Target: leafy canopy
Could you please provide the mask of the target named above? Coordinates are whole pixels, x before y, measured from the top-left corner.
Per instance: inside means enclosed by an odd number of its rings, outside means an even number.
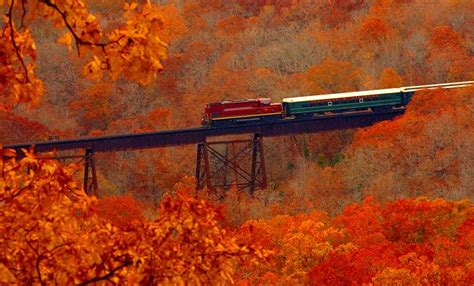
[[[27,152],[26,157],[20,161],[1,159],[0,197],[0,275],[2,282],[16,284],[54,284],[65,285],[78,284],[83,285],[95,282],[106,281],[129,285],[179,284],[190,283],[194,284],[231,283],[238,263],[257,263],[268,256],[268,252],[244,243],[238,243],[233,233],[222,228],[218,222],[219,212],[207,202],[190,197],[184,188],[178,189],[176,197],[167,196],[162,199],[159,209],[159,216],[153,221],[141,219],[126,224],[118,225],[113,221],[101,218],[100,206],[95,197],[89,197],[78,186],[71,175],[78,169],[72,165],[64,167],[55,161],[35,158],[32,153]],[[1,149],[2,158],[14,156],[14,151]]]
[[[96,16],[89,12],[85,0],[64,0],[60,1],[48,0],[0,0],[0,10],[6,10],[2,24],[3,28],[0,37],[0,104],[7,108],[17,103],[37,104],[44,93],[44,84],[36,75],[36,60],[37,54],[35,40],[29,27],[37,18],[43,18],[50,21],[55,28],[65,32],[57,41],[67,46],[71,49],[74,45],[79,56],[85,56],[88,60],[83,69],[83,74],[92,79],[101,79],[107,74],[113,79],[117,79],[122,76],[145,85],[150,83],[163,68],[161,61],[167,57],[167,44],[161,40],[160,35],[163,25],[162,17],[159,9],[148,1],[140,5],[134,1],[124,4],[124,23],[112,31],[105,32],[101,27]]]

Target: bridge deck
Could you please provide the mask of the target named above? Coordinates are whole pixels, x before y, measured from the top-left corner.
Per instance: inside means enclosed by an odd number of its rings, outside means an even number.
[[[34,144],[36,152],[46,152],[56,150],[56,151],[91,148],[96,152],[104,152],[137,149],[142,149],[193,144],[204,142],[208,137],[238,134],[244,134],[259,133],[265,137],[281,136],[294,134],[307,133],[314,133],[332,130],[364,127],[369,126],[379,121],[391,119],[403,113],[405,110],[393,110],[386,112],[369,112],[345,114],[327,116],[308,119],[289,119],[272,122],[260,122],[252,124],[228,126],[222,127],[204,127],[143,133],[106,136],[63,140],[36,142],[6,145],[2,148],[8,148],[15,149],[19,155],[22,148],[28,148]]]

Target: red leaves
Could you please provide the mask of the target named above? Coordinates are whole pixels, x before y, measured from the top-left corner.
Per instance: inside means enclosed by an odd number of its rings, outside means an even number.
[[[131,223],[136,222],[141,222],[145,220],[143,213],[143,204],[138,201],[130,195],[125,195],[121,196],[105,197],[99,200],[98,205],[98,212],[99,216],[109,221],[114,225],[123,229],[126,229]]]
[[[353,66],[351,62],[339,61],[331,59],[325,59],[321,64],[311,67],[308,72],[308,80],[311,85],[311,93],[329,93],[353,91],[358,90],[362,83],[362,71],[359,69]]]
[[[176,198],[166,196],[161,203],[158,216],[154,221],[144,220],[136,201],[129,196],[103,199],[98,205],[95,198],[88,197],[77,186],[72,177],[75,168],[60,166],[58,162],[36,159],[31,152],[18,163],[13,160],[3,161],[0,182],[0,242],[0,278],[14,284],[58,284],[65,285],[98,282],[107,280],[119,284],[135,285],[162,284],[193,284],[230,283],[237,263],[257,263],[268,256],[267,252],[246,243],[237,244],[234,234],[220,227],[217,220],[219,213],[208,203],[191,197],[178,190]],[[112,220],[112,224],[98,216]],[[133,218],[138,222],[132,223]]]
[[[423,198],[398,200],[383,207],[371,199],[365,200],[362,205],[354,205],[346,208],[343,214],[337,218],[335,222],[342,222],[345,230],[349,233],[348,239],[356,243],[356,249],[346,253],[333,253],[323,262],[312,269],[309,275],[314,285],[355,284],[359,285],[364,283],[389,284],[399,281],[410,284],[445,284],[468,285],[471,280],[469,266],[474,260],[474,256],[469,254],[474,250],[474,245],[466,245],[461,237],[460,232],[474,232],[473,226],[470,222],[473,216],[474,205],[466,201],[451,202],[440,199],[430,200]],[[374,240],[375,235],[379,238]]]
[[[383,19],[376,16],[367,16],[364,20],[360,28],[360,35],[363,40],[367,42],[367,44],[374,43],[380,43],[389,37],[390,29],[387,23]]]
[[[448,26],[441,26],[433,29],[433,31],[429,43],[433,48],[446,50],[447,49],[456,49],[462,47],[464,42],[460,34],[453,30],[453,28]]]
[[[385,68],[380,79],[378,88],[395,88],[403,86],[403,81],[400,75],[394,69],[390,68]]]
[[[36,3],[29,3],[24,0],[7,3],[0,1],[0,6],[9,6],[8,11],[3,18],[3,31],[0,36],[0,95],[0,104],[6,104],[12,106],[17,103],[28,103],[32,106],[36,105],[44,93],[44,83],[36,77],[36,45],[32,34],[27,26],[34,22],[38,18],[43,18],[51,20],[55,28],[68,30],[65,34],[59,38],[59,43],[65,44],[71,49],[74,42],[77,49],[78,54],[89,56],[89,62],[83,67],[83,73],[91,79],[101,79],[106,73],[113,79],[117,79],[121,76],[145,85],[150,83],[163,68],[162,61],[167,58],[167,44],[162,41],[160,37],[172,39],[168,31],[163,31],[161,14],[168,10],[159,10],[148,2],[138,6],[137,2],[126,3],[123,14],[126,21],[121,27],[107,33],[102,30],[96,17],[89,12],[84,1],[40,1]],[[167,19],[166,23],[173,23],[180,27],[174,31],[178,34],[184,33],[186,29],[181,20],[171,21]],[[15,23],[21,22],[20,28],[15,27]]]
[[[366,284],[383,285],[401,283],[412,285],[469,285],[472,281],[472,264],[474,260],[474,225],[472,221],[474,214],[474,205],[467,201],[448,201],[441,199],[431,200],[424,198],[401,199],[384,205],[369,197],[360,204],[356,204],[346,207],[342,214],[331,220],[326,217],[324,213],[314,212],[307,215],[277,216],[269,220],[249,221],[240,228],[238,234],[241,242],[254,243],[273,249],[274,253],[269,265],[242,269],[246,274],[244,282],[252,284],[265,283],[288,285],[294,283],[321,285],[359,285]]]
[[[0,111],[0,144],[6,144],[18,142],[33,141],[37,141],[46,140],[47,136],[50,132],[48,128],[41,124],[35,121],[30,120],[25,117],[16,115],[16,114],[10,111]]]

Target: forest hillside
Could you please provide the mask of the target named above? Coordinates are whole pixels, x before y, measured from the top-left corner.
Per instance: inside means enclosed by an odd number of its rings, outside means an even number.
[[[0,215],[0,284],[186,284],[350,285],[473,285],[474,277],[474,86],[457,89],[434,89],[416,92],[402,116],[367,127],[264,139],[268,187],[251,194],[232,188],[212,193],[207,190],[195,191],[196,146],[94,154],[99,185],[98,197],[87,195],[82,188],[80,164],[42,158],[29,151],[24,158],[15,158],[12,150],[1,149]],[[474,80],[474,2],[469,0],[446,1],[398,0],[343,0],[321,1],[299,0],[162,0],[158,1],[0,0],[0,8],[3,18],[0,40],[0,145],[18,143],[190,128],[199,126],[206,103],[239,99],[271,98],[274,103],[290,97]]]

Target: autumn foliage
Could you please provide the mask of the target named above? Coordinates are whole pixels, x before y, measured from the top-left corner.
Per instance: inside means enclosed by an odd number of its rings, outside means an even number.
[[[274,250],[274,255],[270,265],[249,269],[246,276],[240,278],[251,285],[259,283],[285,285],[291,284],[306,285],[363,285],[471,285],[474,281],[473,230],[474,206],[469,201],[460,201],[452,202],[441,199],[429,200],[423,197],[399,200],[382,205],[369,196],[363,203],[349,206],[339,215],[331,219],[326,214],[315,211],[310,213],[291,216],[277,216],[268,220],[250,221],[244,224],[239,231],[239,236],[242,241],[251,241]]]
[[[21,160],[10,159],[11,151],[1,149],[0,210],[0,284],[86,284],[151,285],[155,284],[328,285],[474,285],[474,194],[472,184],[474,176],[474,89],[465,88],[454,90],[429,90],[416,93],[402,116],[363,128],[264,139],[268,188],[249,195],[236,189],[221,190],[219,199],[176,183],[195,175],[195,146],[95,154],[100,198],[86,196],[77,180],[82,171],[76,165],[65,165],[28,154]],[[366,0],[231,0],[107,1],[63,0],[0,0],[2,28],[0,34],[0,145],[54,139],[134,133],[197,127],[205,103],[231,99],[268,97],[277,102],[286,97],[474,80],[474,0]]]
[[[163,69],[161,62],[167,55],[166,50],[167,44],[160,40],[160,27],[163,23],[160,13],[149,1],[139,7],[138,2],[125,3],[123,15],[125,22],[120,27],[107,32],[103,31],[96,16],[89,11],[84,1],[55,1],[43,0],[29,3],[25,0],[15,1],[0,1],[0,8],[7,9],[8,13],[3,16],[3,31],[0,37],[0,61],[2,65],[0,69],[0,91],[2,103],[9,106],[17,102],[25,102],[36,106],[44,92],[44,83],[36,77],[36,62],[37,54],[35,40],[28,24],[40,17],[49,20],[56,29],[67,31],[56,40],[70,49],[76,47],[78,55],[85,54],[91,59],[84,65],[83,72],[86,76],[92,79],[102,79],[105,73],[109,74],[112,79],[117,79],[121,76],[148,85],[158,72]]]
[[[62,167],[57,162],[37,159],[28,152],[27,157],[18,162],[13,159],[2,160],[2,177],[0,183],[0,213],[1,247],[0,276],[2,282],[18,284],[42,284],[46,283],[69,284],[85,284],[102,281],[131,284],[181,284],[185,282],[199,284],[215,282],[231,282],[238,263],[261,263],[268,253],[250,244],[238,243],[233,233],[220,227],[218,221],[219,215],[210,204],[186,195],[184,190],[178,191],[176,198],[164,197],[158,210],[158,217],[152,221],[144,220],[131,220],[127,226],[117,224],[122,221],[116,218],[112,223],[101,217],[97,199],[88,197],[76,184],[71,176],[75,166]],[[109,199],[101,203],[117,207],[118,203]],[[11,151],[5,150],[2,155],[11,156]]]
[[[111,224],[123,229],[125,229],[129,226],[135,222],[145,220],[143,213],[144,207],[143,203],[137,201],[134,197],[129,194],[119,196],[109,196],[102,198],[98,201],[98,215],[105,220],[109,221]]]

